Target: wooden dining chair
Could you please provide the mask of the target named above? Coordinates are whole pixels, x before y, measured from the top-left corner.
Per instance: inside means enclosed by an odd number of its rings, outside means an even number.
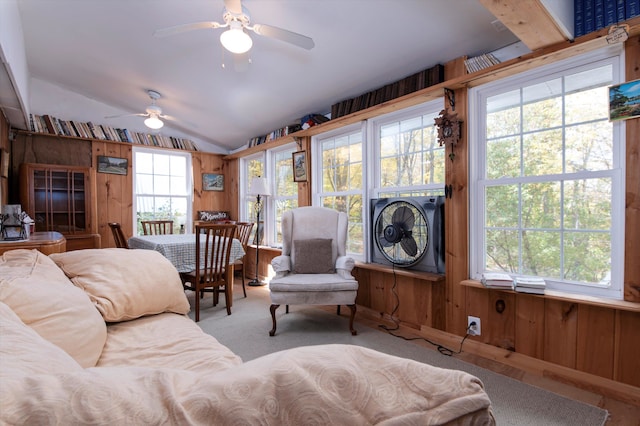
[[[234,272],[239,272],[241,276],[242,280],[242,286],[244,297],[247,297],[246,293],[245,284],[245,271],[244,264],[246,256],[247,248],[249,239],[254,223],[250,222],[236,222],[237,234],[236,238],[240,241],[245,252],[245,256],[239,259],[234,262]]]
[[[173,234],[173,230],[174,224],[173,220],[142,220],[141,223],[144,235],[152,235]]]
[[[111,229],[115,243],[117,248],[122,248],[129,249],[128,244],[121,227],[120,223],[110,223],[108,224]]]
[[[183,287],[195,292],[195,322],[199,321],[200,300],[205,292],[213,292],[213,306],[217,305],[220,292],[224,293],[227,313],[231,315],[231,292],[230,288],[233,284],[233,276],[228,276],[227,274],[230,263],[231,246],[236,235],[236,224],[198,224],[196,228],[196,241],[195,245],[196,255],[196,270],[183,275]]]

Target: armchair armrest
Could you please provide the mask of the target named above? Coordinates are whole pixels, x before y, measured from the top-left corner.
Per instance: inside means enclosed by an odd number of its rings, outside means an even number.
[[[355,266],[355,261],[352,257],[346,256],[339,256],[336,260],[336,270],[339,275],[343,278],[348,279],[352,279],[353,277],[351,274],[351,272]]]
[[[291,261],[290,256],[284,255],[280,255],[272,258],[271,264],[276,274],[276,278],[280,278],[286,275],[290,272],[291,268]]]

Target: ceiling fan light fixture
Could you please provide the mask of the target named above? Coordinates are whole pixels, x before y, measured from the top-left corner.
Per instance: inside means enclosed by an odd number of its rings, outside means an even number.
[[[148,127],[155,130],[162,128],[164,125],[163,121],[161,120],[156,116],[153,115],[148,118],[144,120],[144,124]]]
[[[228,30],[224,31],[220,36],[220,43],[229,51],[236,54],[240,54],[245,53],[251,49],[252,45],[252,39],[248,34],[244,32],[242,25],[239,21],[231,21]]]

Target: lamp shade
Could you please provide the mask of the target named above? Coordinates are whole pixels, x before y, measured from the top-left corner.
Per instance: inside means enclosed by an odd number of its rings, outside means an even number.
[[[150,116],[150,117],[144,120],[144,124],[148,127],[152,129],[159,129],[163,127],[164,123],[157,116],[153,115]]]
[[[254,177],[251,182],[250,191],[249,189],[248,195],[259,196],[257,195],[262,195],[266,196],[271,195],[267,181],[267,179],[263,177]]]
[[[244,31],[241,24],[237,21],[232,21],[230,24],[230,28],[221,34],[220,37],[221,44],[228,50],[233,53],[240,54],[244,53],[250,50],[252,46],[252,38],[246,33]]]

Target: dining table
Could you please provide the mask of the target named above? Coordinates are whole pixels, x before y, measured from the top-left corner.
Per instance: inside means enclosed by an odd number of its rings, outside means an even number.
[[[196,234],[187,233],[183,234],[142,235],[128,238],[129,249],[145,249],[158,251],[171,262],[180,273],[188,273],[196,270],[196,255],[195,250]],[[229,265],[226,269],[228,282],[233,282],[233,274],[234,272],[233,263],[244,256],[245,252],[241,243],[238,239],[234,238],[231,245]],[[201,241],[201,258],[204,258],[204,248],[205,242],[203,238]],[[233,301],[233,285],[229,286],[230,300]]]

